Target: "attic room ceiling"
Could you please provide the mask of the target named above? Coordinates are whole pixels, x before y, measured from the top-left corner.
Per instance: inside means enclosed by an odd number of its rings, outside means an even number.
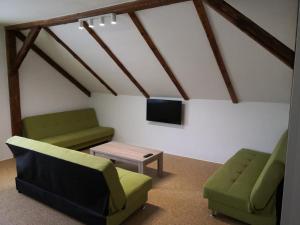
[[[181,84],[191,99],[230,99],[207,38],[192,1],[187,2],[181,3],[136,12],[138,16],[159,50],[170,66]],[[289,102],[292,74],[292,70],[225,19],[210,7],[206,7],[209,18],[234,87],[240,100],[249,101]],[[127,14],[118,15],[118,24],[101,28],[97,26],[94,30],[105,42],[150,95],[152,97],[181,97],[178,92],[132,22]],[[78,23],[72,23],[49,28],[60,38],[112,87],[118,94],[131,95],[142,95],[137,89],[124,75],[120,69],[85,30],[78,30]],[[297,11],[296,10],[297,0],[254,0],[250,4],[246,1],[226,0],[233,6],[269,32],[290,48],[294,50]],[[92,92],[109,92],[61,46],[46,32],[42,30],[35,43]],[[88,1],[96,7],[88,6],[81,1],[75,1],[76,5],[68,8],[72,10],[77,7],[81,6],[86,8],[78,10],[78,12],[129,1],[102,1],[98,4],[94,1]],[[65,11],[61,13],[56,12],[56,16],[75,12]],[[50,12],[39,19],[53,17]],[[49,1],[50,9],[57,7]],[[64,4],[72,5],[65,0]],[[33,19],[19,21],[26,22]],[[40,16],[38,12],[35,16]]]
[[[47,19],[59,16],[75,13],[108,6],[122,3],[127,2],[134,1],[132,0],[70,0],[14,0],[0,0],[0,24],[7,25],[15,24],[43,19]]]

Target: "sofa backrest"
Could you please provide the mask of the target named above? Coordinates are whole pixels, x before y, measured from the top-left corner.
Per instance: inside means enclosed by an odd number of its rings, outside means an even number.
[[[82,205],[105,215],[111,214],[122,209],[126,203],[126,197],[115,168],[111,161],[103,158],[97,157],[84,153],[59,147],[45,143],[16,136],[7,140],[7,144],[10,148],[16,158],[17,164],[17,177],[22,180],[37,186],[49,192],[53,193],[76,203]]]
[[[23,119],[23,136],[32,139],[38,140],[49,137],[56,136],[72,132],[80,131],[81,130],[91,128],[98,126],[98,121],[94,109],[86,109],[71,111],[55,113],[35,116],[29,117]]]
[[[285,168],[285,163],[287,146],[288,134],[287,130],[282,136],[276,146],[274,150],[257,180],[252,190],[250,198],[251,208],[255,211],[259,211],[264,209],[272,197],[272,196],[276,194],[277,189],[284,176]]]

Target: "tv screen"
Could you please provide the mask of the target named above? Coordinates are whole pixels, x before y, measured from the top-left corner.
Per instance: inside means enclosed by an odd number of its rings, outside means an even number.
[[[150,121],[161,122],[166,123],[177,124],[181,124],[182,122],[182,102],[180,101],[169,100],[155,99],[148,99],[147,102],[147,120]]]

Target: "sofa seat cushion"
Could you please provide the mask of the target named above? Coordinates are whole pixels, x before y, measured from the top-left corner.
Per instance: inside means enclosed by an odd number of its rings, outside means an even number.
[[[132,205],[133,202],[137,200],[140,196],[145,195],[152,187],[152,179],[148,176],[130,171],[116,167],[119,176],[120,182],[124,190],[126,198],[126,205]]]
[[[250,212],[250,203],[249,201],[252,189],[256,182],[266,163],[270,157],[270,154],[255,151],[253,150],[243,149],[238,152],[223,165],[220,169],[216,171],[214,175],[210,177],[204,187],[204,197],[209,199],[229,206],[246,212]]]
[[[86,129],[81,131],[73,132],[57,136],[42,139],[41,141],[58,146],[63,147],[72,148],[72,146],[75,146],[84,143],[90,142],[99,139],[104,139],[112,136],[114,132],[114,128],[98,127],[93,127],[95,128]]]

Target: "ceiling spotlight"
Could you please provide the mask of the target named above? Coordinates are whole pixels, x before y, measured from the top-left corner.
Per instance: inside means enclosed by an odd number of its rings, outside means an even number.
[[[113,13],[111,15],[111,24],[115,25],[116,23],[117,25],[116,15],[117,14]]]
[[[105,17],[103,15],[100,19],[100,20],[99,26],[103,26],[101,27],[105,26]]]
[[[89,26],[90,28],[94,28],[94,19],[92,17],[89,21]]]
[[[79,27],[78,28],[79,30],[83,30],[84,29],[83,24],[83,20],[80,20],[79,23]]]

